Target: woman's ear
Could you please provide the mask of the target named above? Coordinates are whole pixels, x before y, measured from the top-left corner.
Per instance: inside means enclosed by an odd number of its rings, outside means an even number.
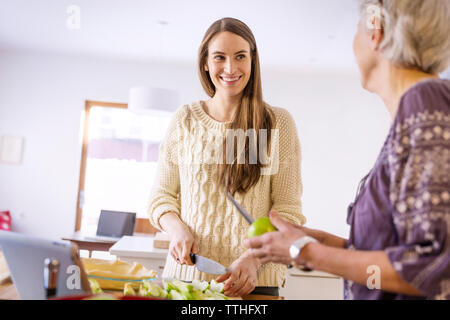
[[[204,69],[206,72],[210,72],[209,71],[207,64],[205,64]]]

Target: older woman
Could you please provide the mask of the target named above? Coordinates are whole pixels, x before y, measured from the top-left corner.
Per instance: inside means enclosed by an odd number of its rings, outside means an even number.
[[[343,239],[324,232],[290,224],[275,213],[271,213],[272,223],[280,230],[247,240],[246,245],[252,248],[252,254],[265,264],[270,261],[287,264],[294,264],[339,275],[345,279],[345,299],[450,299],[450,80],[439,79],[438,74],[446,69],[450,60],[450,0],[383,0],[361,0],[361,19],[354,41],[354,52],[361,72],[363,88],[381,97],[392,118],[392,125],[375,165],[368,175],[362,180],[355,200],[349,207],[347,221],[350,226],[350,239]]]

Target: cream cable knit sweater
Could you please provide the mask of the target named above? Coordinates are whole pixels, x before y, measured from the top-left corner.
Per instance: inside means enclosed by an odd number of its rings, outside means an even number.
[[[217,152],[221,147],[228,123],[218,122],[211,118],[204,110],[201,101],[184,106],[177,110],[172,120],[165,138],[160,146],[159,162],[154,184],[149,199],[148,210],[150,221],[156,228],[162,230],[159,220],[162,215],[168,212],[175,212],[190,229],[199,247],[199,254],[217,261],[224,265],[228,266],[239,257],[246,249],[243,243],[249,226],[226,197],[223,189],[218,183],[218,171],[215,159],[221,159]],[[300,145],[294,120],[285,109],[272,107],[276,119],[275,128],[277,132],[272,137],[272,149],[269,167],[260,178],[259,182],[245,194],[235,193],[235,199],[255,218],[266,216],[273,209],[286,219],[297,224],[303,224],[307,221],[301,213],[302,184],[301,179],[301,156]],[[193,266],[180,265],[168,254],[163,275],[189,281],[195,279],[211,281],[217,276],[201,273]],[[269,263],[259,268],[257,286],[275,286],[280,287],[284,285],[286,268],[282,265]]]

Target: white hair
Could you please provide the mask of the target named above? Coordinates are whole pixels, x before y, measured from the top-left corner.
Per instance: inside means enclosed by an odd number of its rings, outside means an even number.
[[[366,26],[375,16],[376,26],[383,28],[383,39],[380,45],[380,50],[389,61],[401,67],[415,69],[432,74],[437,74],[444,71],[450,63],[450,0],[360,0],[361,18],[367,21]]]

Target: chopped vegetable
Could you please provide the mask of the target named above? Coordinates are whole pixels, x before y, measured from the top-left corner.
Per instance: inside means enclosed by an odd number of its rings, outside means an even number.
[[[162,282],[162,287],[151,281],[143,281],[140,285],[137,295],[147,297],[166,298],[174,300],[227,300],[230,299],[223,294],[223,284],[213,280],[210,282],[198,280],[194,280],[190,283],[175,279],[164,279]],[[131,295],[133,291],[129,290],[127,285],[125,285],[124,292],[125,296],[129,291]]]
[[[212,298],[212,300],[229,300],[229,298],[222,293],[214,291],[208,289],[205,291],[205,295],[209,298]]]
[[[100,294],[104,292],[103,291],[100,287],[98,283],[95,279],[88,279],[88,281],[89,281],[92,293],[96,294]]]
[[[134,290],[133,285],[132,283],[126,283],[124,286],[124,293],[122,294],[127,295],[131,295],[135,296],[136,295],[136,291]]]
[[[147,296],[165,298],[167,297],[167,291],[150,281],[144,281],[141,285],[139,290],[139,294],[143,296]]]
[[[208,289],[210,285],[209,282],[205,281],[197,280],[199,279],[194,279],[192,282],[192,284],[194,288],[203,292],[207,289]]]
[[[182,294],[175,290],[171,290],[168,295],[169,298],[173,300],[187,300]]]
[[[183,296],[183,300],[194,300],[194,297],[193,292],[194,288],[191,284],[178,280],[174,280],[170,282],[170,286],[174,288],[170,291],[177,291]]]
[[[210,284],[210,287],[211,291],[219,293],[223,293],[224,291],[224,283],[218,283],[213,279]]]

